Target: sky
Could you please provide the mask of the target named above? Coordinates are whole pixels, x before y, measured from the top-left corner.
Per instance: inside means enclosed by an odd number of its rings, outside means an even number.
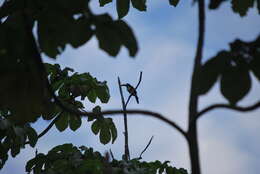
[[[136,104],[135,100],[131,100],[128,109],[145,109],[158,112],[177,123],[186,130],[187,126],[187,113],[189,98],[190,83],[197,38],[197,6],[188,1],[182,0],[176,8],[169,6],[168,2],[148,1],[148,8],[146,13],[131,9],[125,20],[131,26],[138,40],[140,50],[135,58],[130,58],[126,49],[121,49],[119,55],[115,58],[98,49],[98,42],[94,37],[85,45],[77,49],[72,49],[69,45],[65,52],[54,61],[43,55],[46,62],[59,63],[64,67],[71,67],[80,72],[88,72],[101,81],[106,80],[109,86],[111,98],[108,104],[102,104],[98,101],[95,105],[100,105],[104,109],[121,109],[121,102],[117,82],[118,75],[122,81],[135,85],[138,80],[140,71],[143,71],[143,79],[138,90],[140,104]],[[220,109],[208,113],[199,120],[199,140],[202,174],[222,174],[243,173],[258,174],[260,157],[259,147],[260,143],[260,110],[248,113],[241,113]],[[129,142],[131,157],[138,157],[152,135],[154,138],[149,148],[143,155],[143,160],[152,161],[157,159],[162,161],[169,160],[175,166],[190,169],[187,144],[182,136],[168,125],[155,119],[137,115],[128,116],[129,124]],[[218,51],[229,48],[229,43],[238,37],[243,40],[250,41],[256,38],[259,33],[260,23],[260,17],[255,9],[251,9],[246,17],[242,18],[231,11],[230,3],[225,3],[218,10],[212,11],[207,10],[206,17],[206,34],[205,47],[203,55],[203,62],[215,55]],[[99,138],[91,132],[90,123],[84,121],[81,128],[75,132],[68,130],[60,134],[55,127],[46,135],[39,140],[35,148],[27,147],[15,158],[10,157],[0,174],[20,173],[25,174],[25,162],[34,156],[35,149],[39,152],[46,153],[54,146],[65,143],[72,143],[76,145],[90,146],[103,153],[111,148],[116,159],[120,159],[124,151],[123,120],[122,116],[114,116],[114,120],[118,129],[118,138],[114,144],[103,145],[98,142]],[[199,110],[215,103],[224,103],[228,102],[219,94],[219,84],[217,83],[209,93],[201,97],[199,101]],[[259,100],[260,92],[259,82],[253,79],[254,83],[251,93],[238,104],[245,107]],[[96,14],[108,12],[115,18],[117,17],[115,3],[99,8],[98,2],[92,0],[91,6]],[[50,123],[41,120],[32,126],[41,131]],[[91,110],[94,105],[85,100],[86,109]]]

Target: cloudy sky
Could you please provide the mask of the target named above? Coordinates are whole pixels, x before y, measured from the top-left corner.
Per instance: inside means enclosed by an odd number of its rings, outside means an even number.
[[[129,109],[146,109],[158,112],[175,121],[185,129],[187,129],[187,113],[190,84],[193,62],[197,38],[197,6],[192,6],[190,1],[182,0],[177,8],[169,6],[168,2],[148,1],[148,12],[142,12],[132,9],[125,19],[132,27],[138,39],[140,49],[135,59],[130,58],[126,49],[122,49],[116,58],[109,57],[106,53],[98,49],[97,39],[93,38],[90,42],[76,50],[69,47],[55,62],[61,63],[63,67],[68,66],[79,72],[89,72],[101,81],[106,79],[110,88],[111,98],[108,104],[100,104],[102,108],[111,109],[121,108],[121,103],[117,83],[117,77],[121,77],[121,81],[136,84],[138,80],[139,72],[143,70],[143,80],[138,90],[140,101],[139,106],[134,100],[130,102]],[[259,149],[260,139],[258,132],[260,132],[260,110],[244,114],[226,110],[217,110],[209,113],[199,120],[199,140],[202,170],[204,174],[222,174],[243,173],[258,174],[260,169],[259,163],[260,159],[260,153]],[[137,157],[146,145],[150,137],[155,136],[148,150],[143,155],[143,159],[150,161],[158,159],[162,161],[170,160],[174,166],[190,169],[187,145],[183,137],[177,132],[166,124],[154,119],[132,114],[129,118],[129,136],[131,157]],[[232,12],[229,3],[225,3],[217,11],[207,11],[205,51],[203,61],[215,55],[217,51],[229,48],[228,43],[238,37],[243,40],[248,41],[254,40],[259,33],[260,23],[260,18],[256,10],[251,9],[246,17],[242,18]],[[102,145],[98,141],[98,137],[91,134],[90,124],[85,121],[80,129],[75,132],[68,130],[59,134],[55,127],[44,137],[40,139],[37,145],[38,151],[45,153],[53,147],[59,144],[68,143],[79,145],[93,146],[97,150],[103,152],[111,148],[116,158],[120,159],[124,151],[123,146],[123,118],[117,115],[114,119],[118,128],[118,138],[115,144]],[[23,173],[26,161],[33,157],[35,149],[28,147],[21,152],[15,159],[10,158],[0,174]],[[227,102],[219,93],[219,87],[217,83],[211,91],[200,99],[199,109],[214,103]],[[259,99],[260,93],[259,83],[254,78],[254,84],[251,93],[239,104],[245,106],[253,103]],[[103,8],[99,7],[97,2],[93,0],[92,7],[96,13],[108,12],[116,18],[116,11],[115,4],[110,4]],[[33,126],[40,131],[49,124],[45,121],[40,121]],[[90,109],[95,105],[85,102],[86,109]],[[54,62],[46,57],[47,62]]]

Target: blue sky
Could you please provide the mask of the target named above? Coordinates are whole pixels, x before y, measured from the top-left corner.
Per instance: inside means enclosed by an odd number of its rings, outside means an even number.
[[[148,12],[142,12],[132,9],[125,19],[132,27],[139,41],[140,50],[134,59],[130,58],[126,49],[122,49],[116,58],[109,57],[106,53],[98,49],[98,45],[95,38],[80,48],[75,50],[68,46],[65,52],[55,61],[45,58],[45,61],[60,63],[64,66],[69,66],[80,72],[89,72],[100,80],[107,80],[110,89],[111,97],[109,104],[102,104],[98,102],[103,108],[110,109],[120,108],[121,103],[117,83],[117,77],[121,77],[121,81],[136,84],[138,80],[139,72],[143,70],[143,80],[138,90],[140,105],[136,104],[134,100],[130,102],[129,108],[147,109],[161,113],[179,124],[186,130],[188,101],[193,61],[197,39],[197,6],[192,6],[190,1],[182,0],[177,8],[169,6],[168,2],[148,1]],[[258,133],[260,129],[260,110],[244,114],[226,110],[217,110],[209,113],[199,120],[199,140],[202,170],[206,174],[219,174],[244,173],[257,174],[259,170],[260,153],[259,149],[260,139]],[[154,139],[148,150],[143,155],[143,160],[170,160],[174,166],[190,169],[187,145],[183,137],[166,124],[154,119],[136,115],[137,116],[129,116],[129,129],[131,157],[137,157],[146,145],[149,139],[153,135]],[[215,55],[217,51],[229,48],[228,43],[238,37],[247,41],[253,40],[259,34],[260,18],[256,10],[250,10],[247,17],[242,18],[232,12],[229,3],[225,3],[217,11],[207,11],[205,51],[203,61]],[[123,118],[117,115],[114,119],[118,128],[118,138],[115,144],[102,145],[98,141],[98,137],[91,134],[90,125],[86,121],[76,133],[69,130],[60,133],[54,128],[44,137],[39,140],[37,147],[39,152],[46,152],[56,145],[64,143],[71,143],[78,145],[94,146],[96,150],[103,152],[111,148],[116,158],[121,158],[123,151]],[[35,149],[28,147],[21,152],[15,159],[10,158],[0,174],[23,173],[26,160],[33,157]],[[227,102],[219,93],[219,87],[217,83],[211,91],[200,99],[199,109],[214,103]],[[254,78],[254,84],[251,93],[238,104],[243,105],[251,104],[259,99],[260,93],[259,83]],[[92,0],[92,7],[96,13],[108,12],[116,19],[116,11],[115,4],[110,4],[103,8],[99,7],[97,2]],[[39,131],[43,129],[49,124],[45,121],[40,121],[33,126]],[[94,105],[85,101],[86,109],[90,110]]]

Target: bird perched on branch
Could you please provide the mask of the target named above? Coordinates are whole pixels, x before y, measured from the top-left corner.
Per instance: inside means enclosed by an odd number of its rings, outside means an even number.
[[[137,103],[139,104],[139,99],[138,98],[136,89],[128,83],[124,84],[120,86],[126,86],[128,92],[135,97]]]

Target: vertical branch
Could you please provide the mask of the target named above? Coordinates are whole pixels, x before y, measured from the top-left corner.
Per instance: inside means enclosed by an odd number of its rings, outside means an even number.
[[[191,166],[192,174],[199,174],[201,173],[200,168],[199,149],[198,145],[197,124],[196,120],[194,121],[192,120],[196,119],[197,112],[198,106],[198,100],[199,94],[198,96],[197,89],[199,84],[197,78],[198,72],[201,67],[201,62],[202,58],[204,41],[205,25],[205,4],[204,0],[198,0],[198,17],[199,23],[197,48],[194,62],[194,66],[191,84],[190,94],[189,113],[189,120],[188,141],[190,154]]]
[[[124,119],[124,126],[125,132],[124,130],[125,142],[125,154],[124,152],[125,158],[126,160],[130,160],[129,146],[128,143],[128,128],[127,119],[126,106],[122,90],[121,82],[119,76],[118,78],[118,84],[120,92],[122,104]]]

